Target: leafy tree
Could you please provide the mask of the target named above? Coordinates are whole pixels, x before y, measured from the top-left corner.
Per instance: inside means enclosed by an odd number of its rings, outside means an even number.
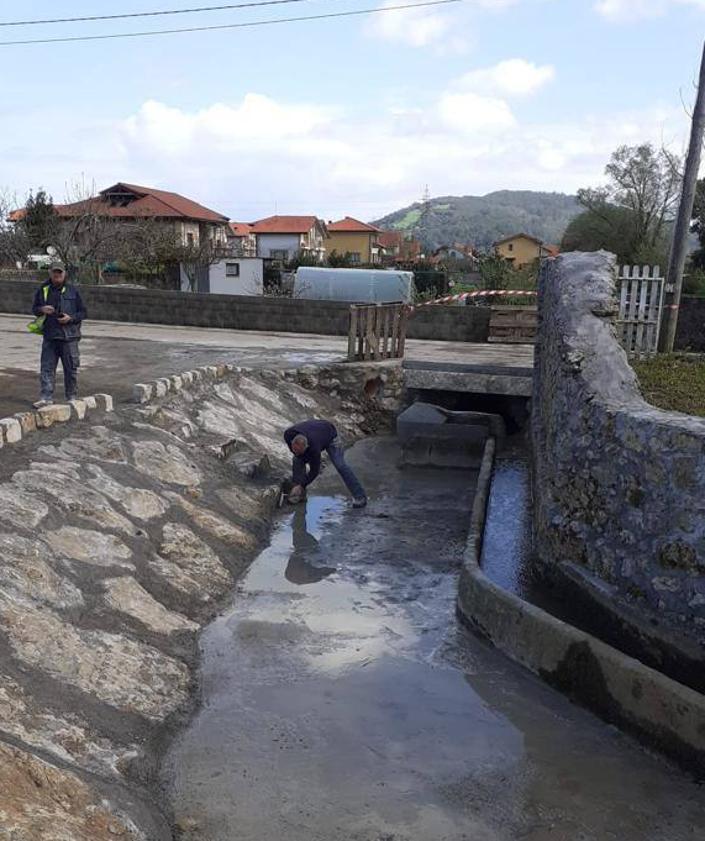
[[[574,247],[591,251],[596,247],[608,248],[610,242],[623,261],[628,263],[665,262],[668,248],[668,232],[679,196],[681,182],[680,159],[663,149],[657,150],[649,143],[636,146],[620,146],[613,154],[605,172],[609,179],[607,186],[596,188],[585,188],[578,191],[578,200],[587,214],[569,234]],[[615,223],[618,227],[619,239],[612,229]]]
[[[327,263],[331,268],[348,268],[352,266],[351,252],[346,252],[342,255],[334,249],[328,254]]]
[[[691,262],[692,266],[698,269],[705,269],[705,179],[700,179],[697,183],[696,193],[691,226],[691,231],[697,235],[700,247],[691,255]]]
[[[513,272],[511,264],[504,258],[494,253],[482,255],[479,259],[479,271],[482,283],[482,288],[488,290],[499,290],[509,288]]]
[[[0,266],[6,266],[15,268],[18,264],[24,264],[30,252],[30,245],[23,227],[18,225],[10,219],[11,212],[17,209],[17,200],[9,191],[1,190],[0,195]]]
[[[56,238],[59,221],[55,211],[52,199],[43,188],[37,190],[36,195],[30,192],[24,208],[25,212],[20,224],[26,234],[31,250],[44,253],[47,247],[53,244],[53,240]]]

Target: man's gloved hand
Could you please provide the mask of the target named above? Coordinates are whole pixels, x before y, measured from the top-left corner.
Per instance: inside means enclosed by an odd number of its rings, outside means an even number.
[[[300,485],[295,485],[290,491],[288,496],[288,500],[290,504],[296,504],[302,501],[305,497],[305,488]]]

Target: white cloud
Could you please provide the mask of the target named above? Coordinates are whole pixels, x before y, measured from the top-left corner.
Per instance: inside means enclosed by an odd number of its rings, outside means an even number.
[[[538,122],[517,117],[503,98],[478,94],[453,83],[426,103],[398,101],[390,110],[370,110],[367,116],[313,102],[285,102],[254,91],[235,102],[218,102],[193,111],[150,99],[124,120],[99,123],[89,113],[62,115],[66,130],[48,138],[38,127],[53,122],[53,114],[20,112],[4,121],[4,142],[0,141],[0,154],[15,183],[7,185],[23,195],[30,186],[44,185],[60,200],[65,182],[82,173],[102,187],[121,179],[179,191],[237,219],[256,219],[274,213],[316,213],[329,219],[347,214],[368,220],[419,198],[426,182],[434,194],[477,194],[504,187],[572,191],[578,187],[601,182],[605,163],[618,144],[665,140],[684,139],[688,121],[681,108],[624,113],[604,112],[575,121]]]
[[[620,22],[626,22],[646,18],[655,18],[663,15],[676,6],[691,6],[705,10],[705,0],[597,0],[594,7],[598,13],[609,20]]]
[[[537,91],[555,78],[555,68],[549,64],[540,66],[523,59],[516,58],[503,61],[491,67],[471,71],[460,78],[457,83],[462,88],[480,93],[513,96],[529,95]]]

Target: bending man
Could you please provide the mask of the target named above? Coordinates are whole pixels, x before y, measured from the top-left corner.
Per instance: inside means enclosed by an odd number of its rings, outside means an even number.
[[[363,508],[367,503],[366,494],[356,475],[345,460],[343,447],[338,438],[335,426],[330,421],[313,419],[300,422],[285,431],[284,438],[293,455],[293,480],[294,486],[289,496],[291,502],[299,501],[303,497],[306,487],[312,483],[320,473],[321,457],[323,451],[327,452],[333,464],[353,497],[353,508]]]

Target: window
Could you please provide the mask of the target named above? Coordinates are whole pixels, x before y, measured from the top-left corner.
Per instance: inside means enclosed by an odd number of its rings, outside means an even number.
[[[288,258],[288,250],[284,249],[270,249],[269,254],[270,258],[276,260],[286,261]]]
[[[508,246],[508,251],[512,252],[514,249],[514,245],[513,243],[509,243]]]
[[[361,253],[359,252],[349,252],[349,258],[351,263],[358,263],[358,265],[361,261]]]
[[[227,262],[226,265],[226,277],[239,277],[240,271],[240,264],[233,262]]]
[[[192,247],[194,246],[194,234],[191,232],[187,232],[186,236],[187,246]]]

